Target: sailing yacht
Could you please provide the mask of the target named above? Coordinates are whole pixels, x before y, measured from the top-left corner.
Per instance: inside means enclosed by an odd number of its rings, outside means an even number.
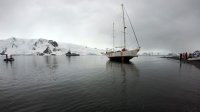
[[[114,22],[113,25],[113,48],[112,50],[108,50],[107,48],[106,52],[106,56],[112,61],[127,62],[134,57],[138,57],[137,53],[140,51],[140,46],[138,40],[136,36],[136,34],[133,28],[133,26],[128,15],[128,14],[125,9],[123,4],[120,6],[122,6],[123,18],[123,30],[124,46],[120,47],[121,49],[122,50],[114,51]],[[137,43],[138,44],[138,48],[132,49],[133,50],[128,50],[126,47],[126,28],[127,28],[125,24],[125,12],[127,16],[129,21],[134,35]]]

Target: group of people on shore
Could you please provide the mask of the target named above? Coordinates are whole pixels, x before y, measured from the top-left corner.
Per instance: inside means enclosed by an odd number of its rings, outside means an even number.
[[[193,58],[194,57],[192,53],[186,53],[188,52],[184,53],[180,53],[180,55],[179,59],[182,60],[187,60],[189,58]]]
[[[188,52],[184,53],[180,53],[179,58],[181,60],[188,60],[188,58],[193,58],[200,57],[200,51],[196,51],[193,53],[186,53]]]
[[[180,53],[180,54],[179,58],[181,62],[182,59],[186,60],[191,57],[191,55],[189,52],[189,57],[187,52],[185,53]]]

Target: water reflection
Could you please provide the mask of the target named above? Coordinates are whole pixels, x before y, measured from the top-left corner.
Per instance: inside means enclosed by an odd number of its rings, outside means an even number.
[[[71,56],[66,56],[66,57],[68,61],[68,63],[71,63]]]
[[[111,70],[111,71],[114,76],[113,75],[113,80],[116,80],[115,79],[115,77],[119,77],[115,75],[119,75],[123,77],[122,78],[121,84],[122,84],[126,85],[127,79],[127,75],[130,75],[130,77],[134,77],[138,78],[139,76],[139,71],[134,64],[130,62],[128,63],[124,63],[109,61],[107,61],[106,66],[107,70]],[[116,81],[113,81],[114,82]]]
[[[185,67],[187,67],[187,69],[189,69],[192,70],[192,68],[193,66],[199,69],[200,69],[200,62],[199,61],[188,61],[188,62],[183,62],[181,61],[179,62],[179,71],[181,71],[181,69],[186,69]],[[187,65],[187,66],[186,66]]]
[[[122,107],[126,107],[128,104],[128,100],[127,95],[128,97],[128,91],[130,87],[134,90],[134,86],[137,86],[138,81],[139,77],[139,71],[136,66],[132,63],[131,62],[127,63],[123,63],[110,61],[107,61],[106,66],[107,71],[111,73],[110,74],[114,77],[113,78],[112,86],[117,87],[115,88],[119,89],[119,94],[118,98],[120,99],[120,106],[124,109],[123,110],[123,111],[127,111],[127,108],[124,108]]]
[[[45,56],[45,58],[44,56],[47,67],[51,69],[50,58],[50,56]]]
[[[134,65],[135,64],[131,62],[125,63],[115,62],[111,61],[107,61],[106,66],[107,70],[111,70],[116,73],[121,73],[124,78],[126,75],[127,74],[131,74],[137,77],[139,77],[139,72],[138,68]]]
[[[48,68],[50,69],[46,72],[49,72],[50,77],[51,75],[51,80],[55,80],[54,81],[58,78],[54,75],[57,75],[55,74],[58,67],[58,64],[57,57],[53,56],[45,56],[45,58],[44,56],[45,60],[47,68]]]
[[[13,68],[13,62],[11,61],[5,61],[7,70],[10,65],[11,69]]]
[[[200,69],[200,61],[194,61],[189,63],[193,64],[196,68]]]
[[[57,57],[53,56],[54,57],[50,56],[45,56],[44,59],[45,57],[45,61],[47,66],[50,70],[54,70],[54,69],[58,68],[58,66]]]
[[[182,66],[182,62],[180,60],[179,65],[179,73],[181,73]]]
[[[37,65],[37,61],[36,61],[38,57],[37,56],[33,56],[32,60],[34,67],[35,67],[39,66]]]
[[[55,56],[53,56],[53,63],[52,68],[54,69],[58,68],[58,64],[57,57]]]

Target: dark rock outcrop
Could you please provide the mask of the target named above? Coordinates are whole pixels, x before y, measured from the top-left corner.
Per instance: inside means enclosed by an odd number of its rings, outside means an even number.
[[[61,49],[57,48],[53,48],[53,51],[61,51]]]
[[[4,49],[0,54],[0,55],[4,55],[5,54]]]
[[[15,42],[17,39],[14,37],[12,37],[10,38],[12,42]]]
[[[51,54],[52,52],[50,48],[48,47],[42,52],[46,54]]]
[[[58,43],[56,41],[50,40],[47,42],[55,47],[58,47]]]
[[[46,42],[48,42],[48,40],[44,39],[38,39],[34,44],[34,45],[36,48],[38,44],[42,44]]]
[[[12,46],[12,48],[17,47],[15,48],[19,47],[17,45],[13,43]]]
[[[35,41],[34,46],[37,47],[38,42],[36,42]]]
[[[5,55],[5,54],[7,50],[7,48],[5,48],[0,54],[1,55]]]

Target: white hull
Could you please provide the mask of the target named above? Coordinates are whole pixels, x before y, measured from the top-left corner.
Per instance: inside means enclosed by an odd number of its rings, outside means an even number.
[[[138,53],[140,49],[134,49],[134,50],[120,51],[112,52],[114,51],[107,52],[106,55],[110,60],[117,61],[128,61],[134,57],[138,57],[137,53]]]

